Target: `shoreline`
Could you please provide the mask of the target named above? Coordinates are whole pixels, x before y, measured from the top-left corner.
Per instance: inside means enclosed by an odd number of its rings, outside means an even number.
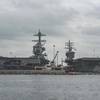
[[[5,74],[11,75],[9,74],[15,75],[13,74],[18,75],[16,74],[21,75],[21,74],[24,75],[32,75],[36,74],[37,76],[37,74],[44,75],[66,75],[66,72],[63,70],[58,70],[60,71],[56,70],[49,71],[47,70],[0,70],[0,75],[7,75]]]
[[[65,70],[0,70],[0,75],[99,75],[100,73],[94,72],[65,72]]]

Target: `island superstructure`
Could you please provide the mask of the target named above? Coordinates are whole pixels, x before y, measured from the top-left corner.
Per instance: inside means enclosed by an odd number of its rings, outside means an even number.
[[[65,49],[67,50],[66,53],[66,57],[65,61],[69,66],[73,65],[73,60],[75,56],[75,52],[72,50],[76,50],[75,49],[73,46],[73,41],[72,43],[69,39],[69,41],[65,43]]]
[[[49,60],[47,59],[46,58],[47,55],[44,51],[46,50],[44,46],[46,41],[47,40],[42,40],[42,38],[41,40],[42,36],[46,36],[46,35],[41,33],[39,29],[39,31],[38,34],[35,34],[33,35],[38,37],[38,40],[34,40],[32,41],[37,43],[33,46],[33,52],[34,56],[33,54],[33,60],[34,66],[41,66],[39,67],[43,66],[42,67],[46,65],[47,64],[49,64]]]

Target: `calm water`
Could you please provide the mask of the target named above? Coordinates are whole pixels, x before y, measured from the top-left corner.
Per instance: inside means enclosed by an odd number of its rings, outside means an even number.
[[[78,75],[74,76],[62,75],[1,75],[0,78],[0,100],[100,100],[100,76],[93,75],[87,76],[89,75]]]

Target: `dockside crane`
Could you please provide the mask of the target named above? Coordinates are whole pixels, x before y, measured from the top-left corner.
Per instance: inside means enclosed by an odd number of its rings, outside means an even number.
[[[55,60],[58,55],[59,51],[57,51],[52,61],[51,60],[51,64],[55,64]]]

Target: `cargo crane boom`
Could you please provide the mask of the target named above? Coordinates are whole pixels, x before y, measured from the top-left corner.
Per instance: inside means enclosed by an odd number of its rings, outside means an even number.
[[[50,62],[53,63],[54,63],[55,60],[59,52],[60,51],[57,51],[52,61]]]

